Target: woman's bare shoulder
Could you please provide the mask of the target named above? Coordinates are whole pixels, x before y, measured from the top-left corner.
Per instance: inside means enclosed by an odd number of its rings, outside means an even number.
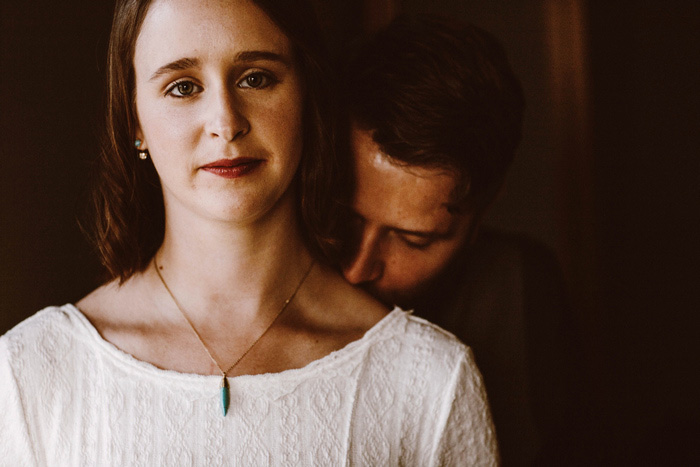
[[[131,287],[120,285],[117,280],[113,280],[99,287],[91,292],[76,303],[76,307],[91,321],[100,321],[107,316],[113,316],[118,309],[128,309],[128,302],[130,301]]]
[[[121,284],[116,279],[99,287],[77,302],[76,306],[101,333],[114,329],[123,329],[140,325],[144,319],[144,310],[151,308],[147,305],[150,300],[145,292],[142,278],[134,277]]]
[[[99,312],[99,310],[104,309],[104,305],[109,302],[113,301],[114,295],[119,294],[119,287],[117,281],[111,281],[97,288],[81,299],[76,303],[76,307],[82,311],[85,315],[91,315]]]
[[[363,334],[388,314],[391,310],[364,291],[353,286],[343,279],[341,275],[331,269],[322,268],[321,273],[321,280],[310,293],[315,302],[311,308],[315,310],[319,320],[325,321],[332,326],[341,326],[352,332]]]

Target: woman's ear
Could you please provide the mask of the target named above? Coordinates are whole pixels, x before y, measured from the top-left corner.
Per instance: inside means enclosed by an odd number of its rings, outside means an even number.
[[[142,131],[138,128],[136,132],[136,137],[134,141],[134,145],[137,151],[139,159],[144,160],[148,159],[149,155],[147,145],[144,139]]]
[[[139,150],[146,150],[148,149],[143,133],[140,128],[137,128],[137,129],[135,133],[135,137],[134,144],[135,148]]]

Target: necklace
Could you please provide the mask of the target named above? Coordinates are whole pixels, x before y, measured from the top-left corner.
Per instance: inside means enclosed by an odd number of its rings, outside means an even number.
[[[284,302],[281,308],[274,318],[265,329],[235,362],[227,369],[223,370],[216,359],[212,355],[209,349],[191,321],[167,284],[160,271],[155,254],[154,257],[154,264],[156,272],[161,282],[185,320],[188,324],[209,357],[222,374],[222,379],[220,385],[220,392],[222,413],[225,418],[228,410],[230,398],[230,393],[227,375],[252,349],[268,331],[271,328],[293,299],[307,278],[314,264],[313,260],[311,264],[288,299]]]

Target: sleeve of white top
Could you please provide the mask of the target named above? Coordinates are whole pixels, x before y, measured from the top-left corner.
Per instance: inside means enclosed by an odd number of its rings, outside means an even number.
[[[24,414],[24,408],[11,363],[6,337],[0,337],[0,465],[25,466],[31,466],[38,465],[32,445]]]
[[[438,466],[496,466],[500,463],[495,432],[481,375],[475,363],[470,348],[466,351],[455,367],[450,384],[445,390],[443,402],[438,419],[432,464]]]

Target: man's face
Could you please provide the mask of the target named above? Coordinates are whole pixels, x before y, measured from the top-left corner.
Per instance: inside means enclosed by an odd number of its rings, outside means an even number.
[[[398,165],[386,156],[372,138],[371,131],[360,129],[354,126],[352,132],[352,145],[356,186],[353,201],[355,217],[352,255],[343,267],[344,276],[350,283],[361,285],[385,303],[410,307],[412,298],[419,294],[427,283],[441,272],[470,236],[473,218],[471,211],[452,213],[448,208],[456,181],[454,176],[442,170]]]

